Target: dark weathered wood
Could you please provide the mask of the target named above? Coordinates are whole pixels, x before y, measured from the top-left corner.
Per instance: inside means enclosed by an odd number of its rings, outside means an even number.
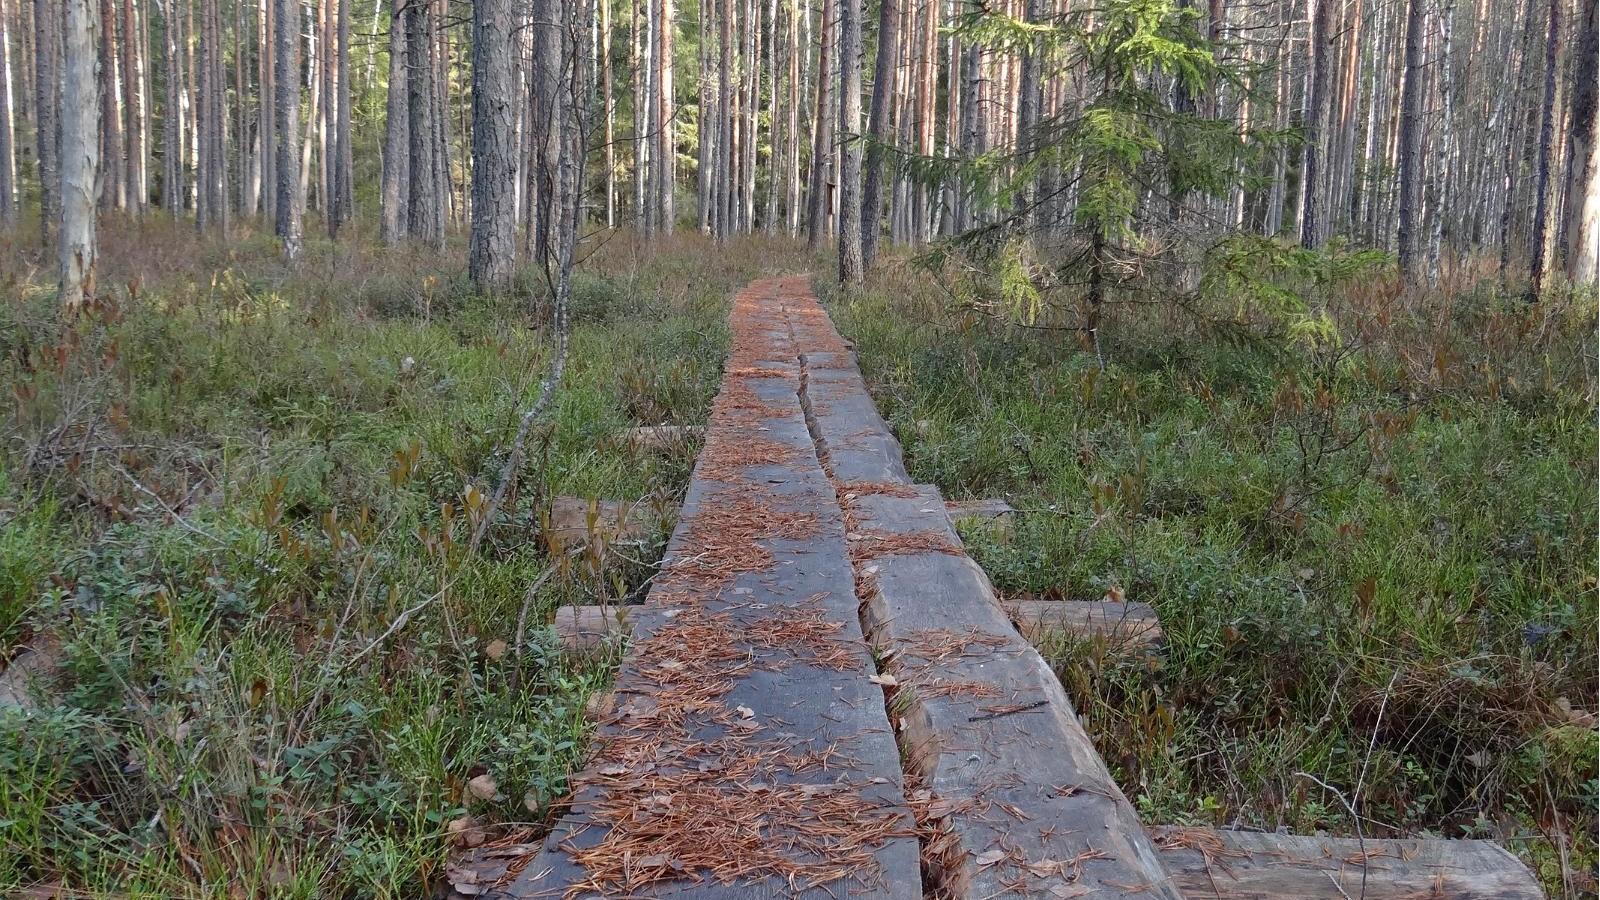
[[[1105,601],[1008,601],[1003,605],[1011,621],[1025,638],[1036,644],[1055,632],[1077,638],[1104,637],[1115,642],[1144,645],[1159,643],[1163,636],[1155,612],[1148,604]],[[629,630],[629,616],[634,607],[585,605],[558,609],[552,624],[564,648],[569,652],[586,653],[604,647]]]
[[[660,426],[643,426],[626,429],[620,433],[622,441],[628,446],[637,450],[651,450],[655,451],[676,449],[686,446],[692,441],[703,436],[705,431],[704,426],[692,425],[664,425]]]
[[[1036,644],[1049,637],[1051,633],[1063,633],[1075,637],[1103,637],[1114,643],[1143,644],[1158,644],[1164,637],[1156,612],[1149,604],[1134,602],[1102,601],[1062,601],[1016,600],[1003,603],[1012,622],[1024,637]]]
[[[563,545],[582,543],[597,537],[609,542],[644,543],[659,534],[671,513],[648,501],[623,501],[562,496],[552,499],[548,532],[550,537]]]
[[[1367,900],[1542,900],[1544,893],[1526,866],[1497,843],[1474,840],[1392,840],[1315,837],[1190,828],[1151,828],[1151,834],[1161,852],[1161,859],[1188,900],[1277,900],[1283,898],[1334,900],[1363,897]]]
[[[1000,522],[1009,522],[1015,511],[1005,500],[996,498],[971,500],[947,500],[944,505],[948,516],[954,523],[965,519],[977,519]]]
[[[912,796],[933,839],[925,842],[924,865],[935,890],[966,899],[1001,895],[1050,896],[1053,890],[1107,898],[1179,898],[1133,808],[1112,778],[1049,666],[1013,627],[982,570],[965,553],[936,488],[911,485],[898,444],[879,415],[852,357],[819,307],[794,308],[790,323],[802,345],[808,416],[811,430],[844,504],[865,625],[883,663],[907,765],[918,790]]]
[[[691,712],[680,734],[668,733],[647,767],[653,773],[716,773],[698,753],[751,728],[759,740],[781,744],[791,754],[829,753],[829,765],[800,767],[762,761],[754,775],[715,785],[741,798],[755,783],[769,790],[840,792],[898,823],[889,838],[866,842],[873,864],[809,889],[760,872],[729,882],[672,880],[642,885],[628,895],[666,897],[873,897],[913,900],[922,896],[917,842],[903,789],[899,755],[860,625],[843,527],[832,487],[817,460],[799,401],[799,365],[791,349],[758,363],[763,377],[728,374],[724,392],[743,386],[768,410],[754,427],[713,423],[732,442],[753,432],[786,448],[785,464],[744,464],[730,477],[728,456],[703,452],[659,577],[646,603],[628,611],[635,638],[616,678],[616,705],[597,725],[593,762],[578,778],[567,812],[509,890],[510,897],[559,896],[590,878],[572,854],[605,841],[609,826],[594,823],[606,802],[643,802],[654,788],[623,785],[606,758],[638,733],[659,700],[648,673],[676,660],[674,623],[682,616],[722,616],[740,661],[714,677],[728,686],[713,709]],[[754,492],[769,510],[812,516],[817,526],[804,538],[761,537],[756,542],[770,557],[770,565],[711,584],[673,576],[732,561],[731,540],[703,542],[696,537],[696,521],[724,509],[731,492]],[[787,627],[806,618],[831,624],[832,663],[747,640],[758,628]],[[795,291],[787,282],[765,282],[742,293],[734,324],[764,329],[766,343],[785,347],[781,318],[760,315],[767,306],[749,304]],[[791,825],[779,818],[762,831],[767,847],[791,847]],[[635,858],[652,856],[647,845]],[[739,710],[732,725],[725,712]]]
[[[566,606],[558,609],[551,623],[564,649],[569,653],[582,654],[589,653],[608,646],[629,632],[631,627],[629,620],[632,607],[624,606]]]

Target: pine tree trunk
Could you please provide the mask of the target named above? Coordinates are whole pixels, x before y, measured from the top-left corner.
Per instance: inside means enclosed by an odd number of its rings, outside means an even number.
[[[96,75],[96,49],[102,38],[99,32],[102,22],[96,0],[65,0],[62,33],[62,70],[60,137],[61,163],[61,220],[59,228],[59,302],[64,313],[74,315],[95,292],[96,241],[96,182],[100,160],[100,145],[96,125],[100,85]]]
[[[407,83],[410,127],[409,134],[410,159],[407,209],[408,215],[407,232],[411,238],[443,247],[443,227],[440,191],[438,183],[436,91],[433,81],[435,72],[434,57],[435,40],[432,0],[412,0],[406,7],[408,63]]]
[[[61,215],[60,174],[58,148],[59,76],[61,7],[57,5],[58,0],[33,0],[34,15],[36,160],[41,192],[41,243],[48,248],[56,237]]]
[[[353,217],[353,187],[352,183],[353,149],[351,145],[351,94],[349,53],[351,8],[351,0],[337,0],[337,6],[330,0],[330,8],[336,8],[334,67],[335,89],[333,93],[335,115],[332,157],[333,177],[330,218],[330,237],[337,238],[340,228]]]
[[[605,225],[608,229],[616,227],[615,140],[612,51],[613,28],[610,16],[611,0],[598,0],[600,20],[600,54],[598,63],[602,87],[602,113],[604,130],[604,200],[603,204]]]
[[[1535,175],[1535,209],[1532,224],[1533,239],[1528,261],[1530,278],[1528,300],[1537,300],[1542,292],[1546,268],[1546,252],[1548,244],[1551,168],[1555,121],[1558,115],[1556,104],[1556,93],[1558,58],[1558,37],[1560,30],[1561,0],[1550,0],[1547,21],[1547,27],[1543,99],[1541,105],[1541,118]]]
[[[123,209],[126,205],[126,196],[123,178],[120,87],[118,79],[115,0],[101,0],[96,4],[99,17],[99,41],[93,48],[98,51],[99,63],[100,158],[103,164],[99,174],[101,181],[99,200],[102,208]],[[67,64],[70,69],[73,62],[69,58]]]
[[[275,34],[273,0],[261,0],[257,7],[258,23],[258,139],[260,162],[260,205],[268,221],[275,221],[276,215],[275,193],[277,180],[276,173],[276,103],[274,66],[275,58]]]
[[[1399,210],[1399,267],[1402,277],[1409,282],[1415,282],[1420,272],[1419,246],[1421,234],[1418,205],[1422,176],[1422,138],[1423,60],[1424,0],[1407,0],[1407,20],[1405,34],[1405,71],[1401,102],[1401,118],[1399,132]]]
[[[385,245],[394,245],[406,236],[410,149],[409,90],[407,80],[406,4],[409,0],[394,0],[394,8],[390,17],[388,42],[389,56],[385,135],[381,181],[380,238]]]
[[[732,235],[735,225],[733,220],[734,202],[734,127],[733,62],[735,0],[722,0],[720,8],[719,31],[718,96],[717,180],[715,187],[715,212],[713,225],[718,241],[725,241]]]
[[[1593,283],[1600,278],[1600,138],[1597,128],[1597,83],[1595,78],[1586,76],[1574,83],[1571,100],[1571,140],[1569,152],[1567,198],[1567,240],[1566,257],[1568,278],[1575,284]],[[1581,0],[1578,10],[1581,19],[1574,57],[1575,61],[1594,61],[1600,54],[1600,4],[1595,0]]]
[[[301,250],[302,230],[300,197],[299,128],[300,81],[297,49],[298,48],[297,0],[275,0],[275,54],[274,70],[276,117],[276,169],[275,232],[281,240],[285,259],[292,262],[298,259]]]
[[[470,277],[481,291],[500,291],[508,286],[514,273],[516,216],[514,193],[517,146],[513,108],[512,26],[512,0],[475,0],[472,7],[473,40],[472,44],[473,100],[472,133],[472,194],[468,268]]]
[[[655,167],[654,185],[658,193],[654,205],[657,228],[661,233],[671,235],[674,226],[675,162],[676,157],[673,62],[674,46],[674,15],[673,0],[657,0],[659,18],[655,30],[657,41],[655,89],[656,93],[655,134],[656,145],[652,161]]]
[[[1304,124],[1304,161],[1301,186],[1304,197],[1300,239],[1304,247],[1319,248],[1325,240],[1328,198],[1323,188],[1323,172],[1326,137],[1325,125],[1329,117],[1330,65],[1330,41],[1334,0],[1315,0],[1316,9],[1313,15],[1309,51],[1311,55],[1311,72],[1306,120]]]
[[[176,0],[164,0],[163,23],[166,89],[163,116],[163,148],[162,205],[174,217],[182,211],[183,182],[185,177],[183,135],[185,131],[179,53],[180,46],[175,8]]]
[[[808,247],[814,252],[820,248],[826,231],[826,220],[831,199],[829,195],[829,163],[833,148],[831,108],[831,64],[833,23],[838,0],[823,0],[821,20],[818,27],[820,43],[813,123],[813,139],[807,215]]]
[[[861,284],[864,279],[861,232],[864,214],[861,203],[862,150],[859,139],[861,108],[861,0],[837,0],[840,6],[840,63],[841,69],[840,120],[839,129],[842,142],[840,185],[839,255],[839,275],[841,283],[852,286]]]
[[[803,0],[785,0],[789,11],[788,48],[788,90],[785,161],[787,182],[785,194],[786,232],[791,238],[798,235],[800,203],[800,115],[803,98],[801,57],[804,51],[800,42],[800,20],[799,5]],[[809,21],[809,6],[805,20]]]
[[[144,190],[144,163],[146,151],[143,129],[144,117],[139,74],[141,70],[139,32],[134,0],[122,0],[122,74],[125,118],[126,154],[124,178],[131,208],[137,214],[142,214],[147,203],[147,195]]]
[[[889,107],[899,48],[899,0],[881,0],[878,27],[878,52],[874,67],[874,78],[869,121],[870,146],[866,155],[866,169],[862,200],[861,258],[863,271],[870,271],[876,255],[880,231],[883,170],[883,145],[889,136]]]
[[[17,177],[14,143],[14,112],[11,101],[14,90],[10,45],[10,19],[7,8],[7,0],[0,0],[0,230],[8,231],[16,226],[18,214]]]

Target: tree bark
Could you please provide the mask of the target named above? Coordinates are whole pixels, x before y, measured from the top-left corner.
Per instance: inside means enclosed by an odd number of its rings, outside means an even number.
[[[56,0],[33,0],[35,48],[35,109],[37,169],[41,188],[41,242],[47,249],[56,237],[62,211],[61,207],[58,129],[60,71],[57,66],[61,56],[61,9]]]
[[[409,111],[409,136],[410,158],[407,232],[412,239],[421,240],[442,248],[444,238],[440,189],[438,183],[436,91],[434,84],[434,20],[431,0],[411,0],[406,7],[408,62],[407,82]]]
[[[817,73],[810,182],[807,209],[808,248],[814,252],[821,247],[830,200],[828,170],[833,147],[831,108],[831,61],[833,24],[837,0],[823,0],[821,20],[818,27],[820,46]]]
[[[1301,189],[1305,197],[1301,225],[1301,245],[1312,248],[1320,247],[1324,241],[1326,232],[1325,222],[1328,199],[1323,187],[1323,156],[1325,152],[1325,124],[1328,118],[1330,80],[1329,46],[1334,0],[1312,0],[1316,3],[1309,45],[1312,71],[1307,104],[1308,115],[1304,125],[1304,160]]]
[[[297,0],[275,0],[275,57],[274,70],[276,117],[276,234],[281,239],[284,258],[292,263],[301,253],[302,231],[300,195],[299,123],[300,84],[297,48],[298,48]]]
[[[655,168],[654,184],[657,192],[655,204],[656,226],[661,233],[671,235],[674,224],[675,165],[674,88],[673,68],[674,20],[673,0],[657,0],[659,19],[655,28],[658,50],[654,62],[656,66],[655,89],[656,93],[655,136],[656,145],[652,161]]]
[[[511,60],[513,15],[511,0],[473,0],[473,39],[472,196],[468,267],[470,276],[481,291],[499,291],[508,286],[514,273],[516,213],[514,188],[517,146],[512,102],[515,97]]]
[[[1530,280],[1528,300],[1537,300],[1542,292],[1546,268],[1546,251],[1548,243],[1551,167],[1555,123],[1558,113],[1556,106],[1556,76],[1558,64],[1558,38],[1560,27],[1561,0],[1550,0],[1548,7],[1543,98],[1541,105],[1541,118],[1535,175],[1535,209],[1532,224],[1533,239],[1528,261]]]
[[[407,73],[406,0],[394,0],[393,11],[390,17],[388,42],[389,54],[385,136],[381,180],[380,240],[387,245],[394,245],[405,237],[407,220],[406,203],[409,182],[410,138]]]
[[[866,155],[866,169],[862,200],[861,254],[863,272],[870,271],[874,262],[879,241],[882,192],[884,144],[889,134],[888,123],[891,88],[896,69],[895,64],[899,51],[899,0],[880,0],[878,31],[878,51],[874,69],[874,79],[869,120],[870,145]]]
[[[0,0],[0,230],[10,230],[16,226],[18,213],[17,180],[14,143],[14,112],[11,101],[14,90],[10,45],[10,21],[6,0]]]
[[[1407,0],[1407,18],[1405,34],[1405,68],[1399,134],[1399,171],[1398,176],[1399,198],[1399,270],[1405,281],[1414,283],[1420,274],[1419,248],[1421,233],[1418,208],[1422,173],[1422,145],[1421,132],[1423,125],[1422,105],[1424,0]]]
[[[839,277],[842,284],[853,286],[861,284],[864,279],[861,232],[864,213],[861,204],[862,149],[859,138],[861,106],[861,0],[837,0],[840,6],[840,48],[841,84],[839,128],[842,144],[840,180]]]
[[[96,4],[99,17],[99,38],[92,48],[98,52],[99,62],[100,157],[104,165],[99,175],[101,182],[99,201],[103,208],[123,209],[126,205],[126,196],[123,178],[120,86],[118,82],[116,39],[116,14],[113,0],[101,0]],[[71,67],[73,61],[67,58],[67,66]]]
[[[334,55],[334,74],[336,85],[334,92],[334,147],[332,151],[333,185],[329,223],[330,237],[337,239],[341,226],[353,217],[353,155],[351,127],[351,73],[349,57],[351,0],[338,0],[337,5],[335,36],[337,47]]]
[[[1578,72],[1588,72],[1574,83],[1571,101],[1571,131],[1568,168],[1567,205],[1567,240],[1566,257],[1568,278],[1575,284],[1593,283],[1600,278],[1600,142],[1597,138],[1597,81],[1587,69],[1600,54],[1600,3],[1595,0],[1581,0],[1578,13],[1582,16],[1574,58]]]
[[[100,160],[100,146],[96,126],[100,85],[96,70],[101,21],[97,0],[64,0],[64,24],[62,30],[63,61],[60,134],[61,164],[61,216],[58,251],[59,273],[59,301],[63,312],[74,315],[95,292],[96,243],[96,181]]]
[[[143,65],[141,60],[138,21],[134,0],[122,0],[122,87],[125,113],[124,132],[126,138],[124,179],[130,207],[136,214],[142,214],[148,199],[145,189],[145,138],[143,130],[144,116],[140,78]]]

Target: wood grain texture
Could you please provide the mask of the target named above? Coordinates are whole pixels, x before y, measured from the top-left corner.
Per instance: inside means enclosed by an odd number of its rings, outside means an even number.
[[[1334,838],[1171,827],[1151,829],[1163,862],[1188,900],[1276,900],[1283,897],[1328,900],[1362,897],[1371,900],[1542,900],[1544,893],[1530,871],[1508,851],[1493,842],[1473,840],[1398,840]]]
[[[875,816],[889,816],[900,823],[888,839],[866,845],[872,862],[836,879],[809,887],[760,872],[725,882],[710,878],[655,881],[623,893],[636,897],[781,898],[863,897],[915,900],[923,895],[912,815],[903,793],[900,759],[879,687],[868,679],[875,671],[860,627],[843,525],[833,489],[817,460],[799,401],[799,366],[791,350],[759,363],[763,377],[728,375],[723,391],[749,391],[761,406],[757,425],[722,437],[736,441],[750,431],[787,449],[785,463],[739,465],[732,474],[708,452],[701,456],[659,578],[645,604],[628,611],[635,638],[616,678],[616,704],[597,726],[594,760],[604,759],[609,745],[632,737],[656,700],[647,671],[675,653],[695,653],[691,646],[675,652],[673,623],[685,615],[720,616],[741,659],[714,676],[728,685],[708,714],[692,713],[683,733],[668,733],[648,770],[682,772],[706,763],[694,750],[720,740],[740,741],[739,726],[755,730],[752,739],[780,744],[796,755],[820,753],[829,765],[797,768],[767,763],[753,776],[717,784],[736,799],[756,785],[767,791],[796,786],[854,796]],[[595,822],[617,779],[593,761],[578,777],[568,810],[505,897],[561,896],[592,877],[572,856],[605,840],[608,827]],[[704,540],[696,521],[712,521],[738,493],[755,494],[772,512],[812,516],[817,526],[802,538],[764,537],[757,541],[771,564],[713,584],[676,581],[670,575],[681,567],[725,562],[735,541]],[[805,619],[833,624],[832,648],[840,653],[831,664],[748,640],[748,634]],[[785,821],[774,821],[761,831],[768,849],[792,845]],[[780,319],[765,334],[767,344],[789,348]],[[758,297],[783,293],[771,283],[752,287]],[[727,711],[739,710],[744,719],[730,724]],[[716,440],[722,424],[714,424],[708,438]]]
[[[1102,637],[1114,644],[1151,645],[1160,643],[1164,636],[1157,614],[1149,604],[1138,602],[1106,601],[1007,600],[1003,605],[1012,622],[1023,636],[1036,645],[1049,638],[1053,632],[1077,638]]]

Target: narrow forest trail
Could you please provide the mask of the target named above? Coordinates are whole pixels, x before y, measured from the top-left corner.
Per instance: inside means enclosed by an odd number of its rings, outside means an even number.
[[[918,897],[930,892],[985,897],[1009,887],[1040,896],[1177,897],[1150,841],[1078,724],[1052,672],[1010,624],[981,571],[964,553],[936,490],[910,483],[897,443],[872,403],[854,360],[803,277],[755,282],[737,296],[731,317],[732,348],[706,440],[659,580],[632,619],[635,640],[617,678],[615,711],[596,730],[595,749],[565,816],[507,893],[511,895]]]
[[[966,554],[937,488],[911,482],[898,443],[869,396],[851,346],[841,338],[803,277],[757,281],[736,295],[731,316],[732,347],[694,476],[660,574],[645,603],[627,611],[633,641],[616,679],[614,704],[596,731],[593,751],[561,819],[539,849],[496,878],[507,897],[725,897],[1040,898],[1365,897],[1537,898],[1541,893],[1526,869],[1504,849],[1485,841],[1339,839],[1172,827],[1146,827],[1113,780],[1050,667],[1019,630],[982,571]]]

